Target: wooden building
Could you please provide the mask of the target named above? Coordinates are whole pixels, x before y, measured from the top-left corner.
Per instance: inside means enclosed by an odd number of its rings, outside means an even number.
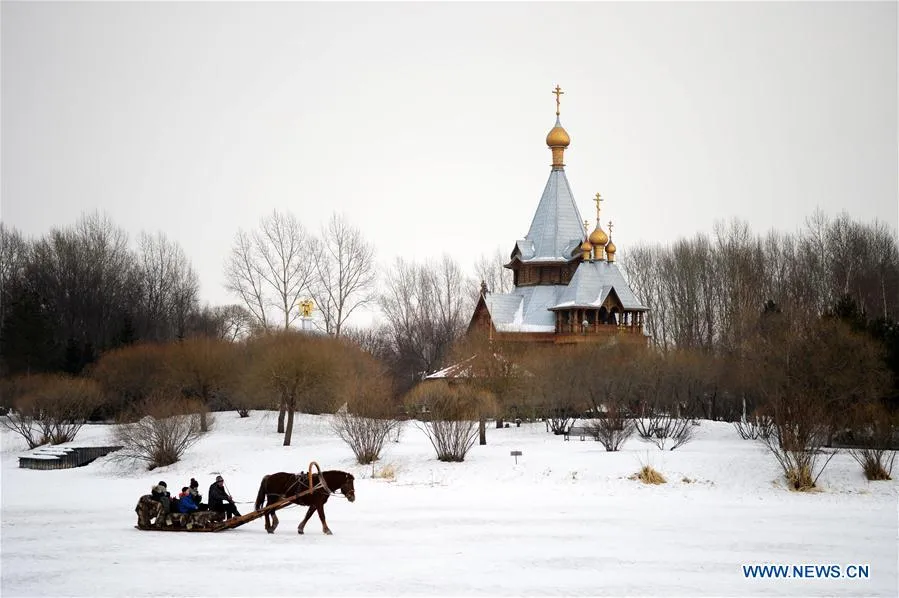
[[[612,223],[608,223],[608,233],[603,229],[600,219],[602,196],[596,193],[596,224],[589,234],[589,223],[582,219],[565,173],[564,152],[571,140],[559,119],[559,96],[563,93],[558,86],[553,92],[556,96],[556,123],[545,138],[552,155],[551,171],[527,234],[515,243],[506,267],[513,271],[513,289],[507,293],[491,293],[484,284],[468,330],[485,332],[493,340],[551,343],[569,343],[607,341],[624,336],[645,343],[644,320],[647,308],[640,303],[615,263],[616,247],[611,239]]]

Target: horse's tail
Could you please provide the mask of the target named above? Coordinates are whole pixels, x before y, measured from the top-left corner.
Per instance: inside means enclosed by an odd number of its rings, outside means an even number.
[[[261,509],[266,498],[266,494],[265,490],[267,481],[270,475],[265,475],[262,479],[258,493],[255,505],[255,510],[259,510]]]

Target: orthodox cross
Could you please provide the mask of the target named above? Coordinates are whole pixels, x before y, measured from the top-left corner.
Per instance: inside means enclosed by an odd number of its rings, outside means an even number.
[[[608,223],[609,231],[610,239],[611,237],[613,225],[611,219]]]
[[[560,95],[564,94],[565,92],[564,93],[558,85],[557,85],[555,89],[552,93],[556,95],[556,102],[557,106],[556,115],[559,116],[560,112]]]
[[[605,200],[601,198],[601,196],[599,192],[597,192],[594,201],[596,203],[597,209],[597,222],[599,222],[598,217],[599,219],[600,209],[600,202]]]
[[[584,220],[584,230],[585,234],[589,232],[589,222],[588,220]]]

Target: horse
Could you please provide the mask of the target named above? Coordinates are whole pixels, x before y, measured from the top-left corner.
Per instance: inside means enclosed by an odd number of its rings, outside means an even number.
[[[303,534],[305,525],[315,511],[318,511],[324,533],[328,535],[332,534],[326,522],[324,506],[331,494],[342,493],[350,503],[355,501],[354,475],[338,470],[329,470],[312,475],[312,485],[314,491],[295,498],[292,502],[299,505],[304,505],[309,507],[305,516],[298,526],[297,530],[298,534]],[[309,490],[308,474],[304,473],[298,474],[283,472],[263,476],[254,506],[258,512],[266,501],[270,504]],[[265,513],[265,528],[268,533],[274,533],[279,523],[276,512]],[[269,515],[273,521],[270,524]]]

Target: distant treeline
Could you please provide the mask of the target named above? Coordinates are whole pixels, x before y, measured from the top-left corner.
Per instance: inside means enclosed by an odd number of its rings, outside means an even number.
[[[821,317],[843,299],[850,300],[867,320],[895,320],[899,311],[899,255],[895,233],[882,223],[865,224],[852,221],[845,213],[832,221],[819,212],[813,215],[802,230],[794,234],[771,232],[764,236],[753,234],[745,223],[717,224],[712,235],[702,234],[667,245],[643,245],[626,249],[623,265],[635,293],[650,310],[648,330],[656,344],[663,349],[674,347],[726,352],[738,350],[753,327],[764,304],[772,300],[790,321]]]
[[[225,269],[228,287],[238,301],[233,305],[200,307],[198,276],[180,246],[163,235],[140,233],[133,248],[126,233],[101,214],[87,214],[72,227],[54,229],[39,239],[26,239],[17,231],[0,224],[0,375],[59,371],[75,375],[110,350],[140,342],[166,343],[195,337],[238,341],[260,330],[297,327],[301,297],[314,297],[323,332],[352,340],[386,364],[400,395],[424,375],[448,364],[452,346],[465,331],[479,285],[449,256],[427,263],[398,259],[377,278],[373,250],[359,230],[335,216],[318,236],[309,234],[291,214],[271,213],[255,230],[238,232]],[[731,359],[745,355],[766,313],[775,310],[782,325],[797,332],[822,317],[837,317],[878,343],[893,376],[899,373],[896,322],[899,299],[899,253],[895,233],[882,223],[863,224],[842,215],[832,220],[817,212],[798,233],[753,234],[745,223],[718,225],[712,235],[702,234],[667,245],[645,245],[623,248],[622,267],[639,299],[651,310],[646,325],[652,344],[662,351],[683,350]],[[509,289],[508,270],[502,269],[503,254],[476,263],[475,272],[495,293]],[[365,331],[344,325],[352,311],[365,304],[378,305],[383,317]]]

